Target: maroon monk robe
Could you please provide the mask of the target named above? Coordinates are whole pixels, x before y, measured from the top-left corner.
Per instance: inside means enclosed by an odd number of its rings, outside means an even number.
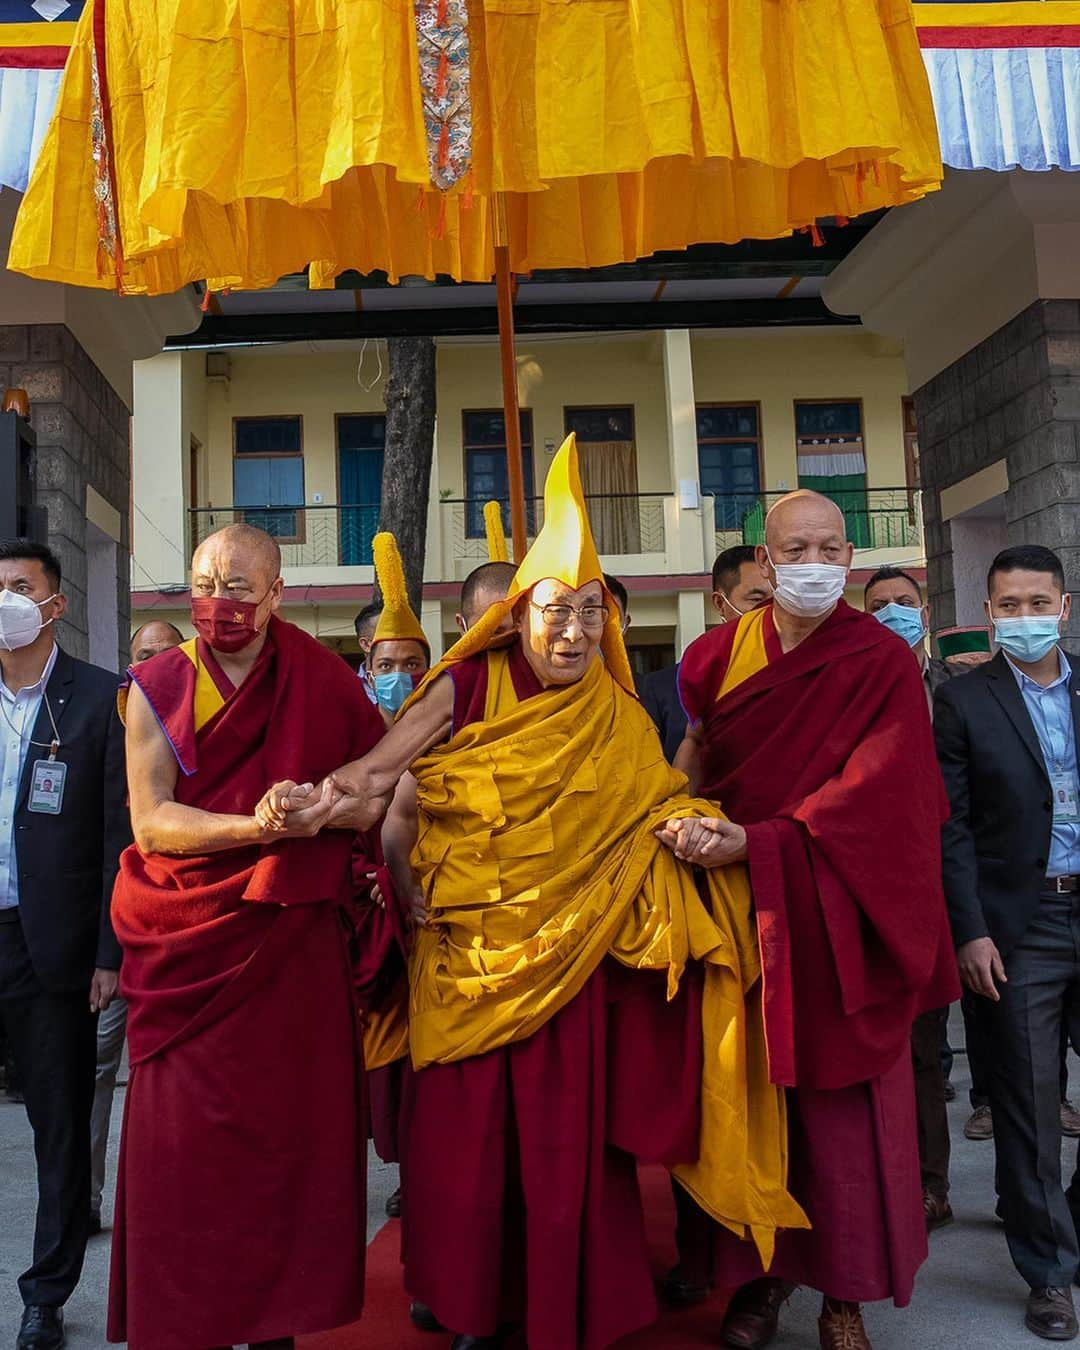
[[[529,1350],[597,1350],[656,1317],[656,1306],[647,1256],[635,1160],[671,1163],[696,1158],[702,1057],[700,972],[687,972],[682,993],[668,1004],[664,974],[630,971],[610,959],[599,967],[574,999],[527,1039],[482,1055],[414,1072],[407,1087],[403,1155],[403,1253],[407,1289],[453,1331],[492,1336],[501,1322],[523,1320]],[[482,654],[450,668],[455,690],[454,732],[484,716],[488,660]],[[518,646],[511,656],[510,671],[520,700],[542,691]]]
[[[772,1274],[856,1303],[890,1296],[901,1306],[909,1300],[915,1273],[926,1254],[909,1045],[911,1021],[920,1010],[946,1005],[959,992],[940,879],[940,829],[946,807],[917,668],[903,644],[881,624],[841,602],[826,622],[791,652],[783,654],[769,613],[764,617],[768,665],[716,701],[738,625],[715,630],[688,648],[680,674],[680,692],[691,721],[703,723],[702,792],[747,829],[749,863],[764,970],[763,986],[771,1078],[790,1088],[790,1188],[812,1219],[811,1231],[780,1234]],[[716,1279],[729,1288],[763,1273],[752,1248],[718,1232]]]
[[[342,905],[348,902],[350,834],[328,830],[318,836],[182,859],[125,851],[113,903],[113,923],[125,952],[121,988],[129,1003],[128,1039],[132,1066],[121,1145],[108,1333],[136,1350],[178,1350],[273,1339],[351,1322],[361,1311],[365,1233],[366,1151],[362,1128],[362,1064]],[[270,782],[285,778],[315,782],[346,759],[365,753],[381,735],[381,723],[346,664],[296,627],[273,619],[264,651],[244,683],[233,692],[201,642],[200,655],[227,701],[206,725],[191,735],[192,665],[180,648],[157,656],[134,672],[183,763],[176,801],[215,812],[250,813]]]

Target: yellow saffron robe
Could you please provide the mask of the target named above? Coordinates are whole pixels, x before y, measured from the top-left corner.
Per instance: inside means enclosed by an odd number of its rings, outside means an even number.
[[[783,1092],[769,1084],[760,1001],[760,972],[746,870],[738,865],[705,873],[705,900],[691,871],[657,840],[654,832],[672,815],[716,815],[716,806],[686,796],[685,777],[668,766],[649,716],[596,658],[581,681],[517,701],[505,652],[490,652],[486,714],[413,764],[419,791],[420,832],[412,861],[430,910],[430,924],[418,933],[411,964],[410,1043],[415,1068],[468,1058],[526,1038],[571,1001],[607,955],[632,969],[666,971],[669,997],[674,997],[689,959],[705,962],[701,1152],[697,1163],[676,1170],[679,1180],[719,1222],[742,1237],[753,1237],[767,1266],[777,1228],[806,1227],[805,1215],[786,1190],[787,1150]]]

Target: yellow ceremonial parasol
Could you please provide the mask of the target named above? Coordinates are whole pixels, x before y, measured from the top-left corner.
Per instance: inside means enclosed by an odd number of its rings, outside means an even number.
[[[513,338],[512,276],[539,268],[595,268],[697,243],[776,237],[829,220],[914,200],[939,186],[942,172],[932,105],[909,0],[652,0],[638,4],[553,0],[246,0],[88,0],[73,43],[58,104],[16,223],[8,266],[38,278],[157,295],[203,279],[213,289],[260,289],[307,267],[312,287],[330,286],[345,269],[497,283],[515,561],[525,553],[525,516]]]

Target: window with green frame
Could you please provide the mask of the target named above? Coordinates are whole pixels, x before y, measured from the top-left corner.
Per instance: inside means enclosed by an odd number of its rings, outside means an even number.
[[[835,501],[844,513],[849,539],[857,548],[871,547],[871,525],[868,508],[865,453],[863,439],[862,406],[860,401],[798,401],[795,410],[799,486],[820,492]]]

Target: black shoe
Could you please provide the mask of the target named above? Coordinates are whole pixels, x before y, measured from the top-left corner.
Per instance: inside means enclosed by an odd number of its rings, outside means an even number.
[[[93,1237],[101,1234],[103,1230],[101,1215],[99,1211],[91,1211],[89,1227],[89,1236]]]
[[[1027,1328],[1044,1339],[1055,1340],[1071,1340],[1078,1335],[1078,1325],[1071,1290],[1051,1287],[1031,1291],[1028,1299],[1025,1320]]]
[[[40,1305],[30,1305],[25,1308],[17,1341],[16,1350],[59,1350],[65,1343],[62,1309]]]
[[[401,1189],[399,1186],[388,1198],[385,1205],[385,1212],[388,1218],[397,1219],[401,1217]]]
[[[418,1300],[413,1300],[410,1305],[410,1319],[419,1330],[426,1332],[442,1332],[447,1329],[441,1324],[427,1305]]]
[[[500,1342],[499,1337],[477,1337],[467,1334],[458,1334],[451,1343],[450,1350],[499,1350]]]

